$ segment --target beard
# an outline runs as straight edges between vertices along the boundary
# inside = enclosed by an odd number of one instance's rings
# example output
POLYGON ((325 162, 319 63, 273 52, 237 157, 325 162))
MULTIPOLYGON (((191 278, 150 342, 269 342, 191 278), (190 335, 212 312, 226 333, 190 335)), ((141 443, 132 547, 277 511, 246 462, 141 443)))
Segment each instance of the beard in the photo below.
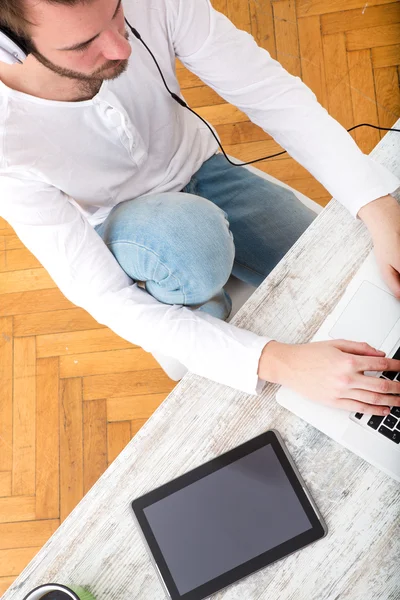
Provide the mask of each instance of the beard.
MULTIPOLYGON (((30 54, 44 66, 53 72, 63 77, 75 80, 80 91, 84 96, 90 98, 98 92, 104 79, 111 80, 116 78, 126 71, 129 59, 125 59, 120 61, 109 61, 98 70, 91 74, 86 74, 59 66, 54 63, 41 54, 31 42, 29 48, 30 54)), ((129 39, 129 33, 125 32, 126 39, 129 39)))

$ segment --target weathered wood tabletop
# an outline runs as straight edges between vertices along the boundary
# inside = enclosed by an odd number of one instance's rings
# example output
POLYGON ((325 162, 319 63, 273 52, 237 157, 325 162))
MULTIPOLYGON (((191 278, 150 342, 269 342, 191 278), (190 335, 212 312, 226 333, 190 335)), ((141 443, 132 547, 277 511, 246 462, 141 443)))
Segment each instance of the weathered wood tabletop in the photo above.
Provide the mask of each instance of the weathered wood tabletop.
MULTIPOLYGON (((279 430, 330 530, 325 538, 215 594, 215 600, 290 600, 394 600, 400 598, 399 536, 400 488, 398 483, 277 404, 275 400, 277 385, 267 383, 261 396, 249 395, 189 373, 185 376, 52 536, 3 596, 3 600, 21 600, 29 590, 45 582, 82 585, 94 594, 97 600, 162 600, 165 596, 132 518, 130 504, 132 499, 271 428, 279 430)), ((290 343, 308 342, 342 295, 347 285, 372 247, 370 236, 364 224, 354 220, 343 206, 333 199, 231 321, 235 325, 290 343)), ((370 155, 400 176, 400 133, 389 131, 370 155)), ((393 126, 400 130, 400 120, 393 126)))

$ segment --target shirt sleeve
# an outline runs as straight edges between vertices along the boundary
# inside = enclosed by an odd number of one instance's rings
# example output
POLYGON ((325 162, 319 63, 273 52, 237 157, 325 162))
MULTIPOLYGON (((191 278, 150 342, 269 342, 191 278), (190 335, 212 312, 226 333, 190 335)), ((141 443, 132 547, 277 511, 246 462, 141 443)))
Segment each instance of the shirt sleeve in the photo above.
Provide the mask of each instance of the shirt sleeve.
POLYGON ((378 198, 393 192, 400 186, 400 180, 392 172, 369 156, 364 154, 344 127, 332 117, 318 101, 311 89, 298 77, 292 75, 273 59, 267 50, 260 48, 250 34, 235 27, 227 17, 213 8, 209 0, 166 0, 169 28, 176 55, 183 64, 226 100, 247 114, 252 121, 264 130, 297 161, 302 165, 357 219, 361 207, 378 198))
POLYGON ((27 172, 0 174, 0 215, 7 220, 25 246, 42 264, 66 298, 76 305, 83 308, 101 324, 105 325, 121 337, 149 352, 158 352, 175 358, 194 373, 250 394, 259 394, 266 382, 258 377, 258 363, 263 347, 272 339, 235 326, 198 310, 193 310, 181 305, 168 305, 160 302, 140 287, 126 274, 99 235, 65 193, 45 182, 31 179, 27 172))

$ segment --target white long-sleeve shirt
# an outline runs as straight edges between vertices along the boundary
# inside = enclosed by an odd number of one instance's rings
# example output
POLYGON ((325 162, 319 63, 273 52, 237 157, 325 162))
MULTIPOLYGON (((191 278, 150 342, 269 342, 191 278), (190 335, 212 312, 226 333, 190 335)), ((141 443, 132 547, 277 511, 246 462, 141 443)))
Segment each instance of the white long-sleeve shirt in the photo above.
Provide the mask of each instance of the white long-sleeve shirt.
MULTIPOLYGON (((259 394, 264 384, 256 374, 262 349, 272 338, 239 328, 204 313, 179 305, 164 305, 139 287, 123 270, 93 227, 104 221, 113 207, 122 201, 157 192, 180 191, 204 162, 219 149, 216 141, 201 120, 176 103, 166 91, 152 57, 129 30, 132 52, 127 70, 117 79, 103 82, 99 91, 90 101, 70 102, 45 100, 13 90, 0 81, 0 215, 8 221, 27 248, 35 255, 66 297, 123 338, 146 349, 175 357, 192 372, 251 394, 259 394)), ((212 8, 209 0, 124 0, 125 16, 154 53, 170 89, 180 94, 175 72, 176 57, 222 97, 238 107, 267 132, 318 180, 356 219, 358 210, 370 201, 394 191, 400 184, 400 180, 385 168, 361 151, 348 133, 318 102, 313 92, 297 77, 291 75, 265 50, 258 47, 251 35, 238 29, 223 15, 212 8)))

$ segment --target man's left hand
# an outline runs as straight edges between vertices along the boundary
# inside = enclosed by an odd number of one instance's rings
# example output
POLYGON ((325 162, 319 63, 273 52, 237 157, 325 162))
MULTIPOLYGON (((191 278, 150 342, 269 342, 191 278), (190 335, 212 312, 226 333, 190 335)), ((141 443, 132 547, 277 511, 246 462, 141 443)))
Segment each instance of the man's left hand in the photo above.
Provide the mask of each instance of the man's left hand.
POLYGON ((387 195, 369 203, 361 208, 358 212, 358 216, 362 219, 370 231, 373 242, 377 262, 380 268, 382 277, 394 295, 400 300, 400 206, 394 197, 387 195))

